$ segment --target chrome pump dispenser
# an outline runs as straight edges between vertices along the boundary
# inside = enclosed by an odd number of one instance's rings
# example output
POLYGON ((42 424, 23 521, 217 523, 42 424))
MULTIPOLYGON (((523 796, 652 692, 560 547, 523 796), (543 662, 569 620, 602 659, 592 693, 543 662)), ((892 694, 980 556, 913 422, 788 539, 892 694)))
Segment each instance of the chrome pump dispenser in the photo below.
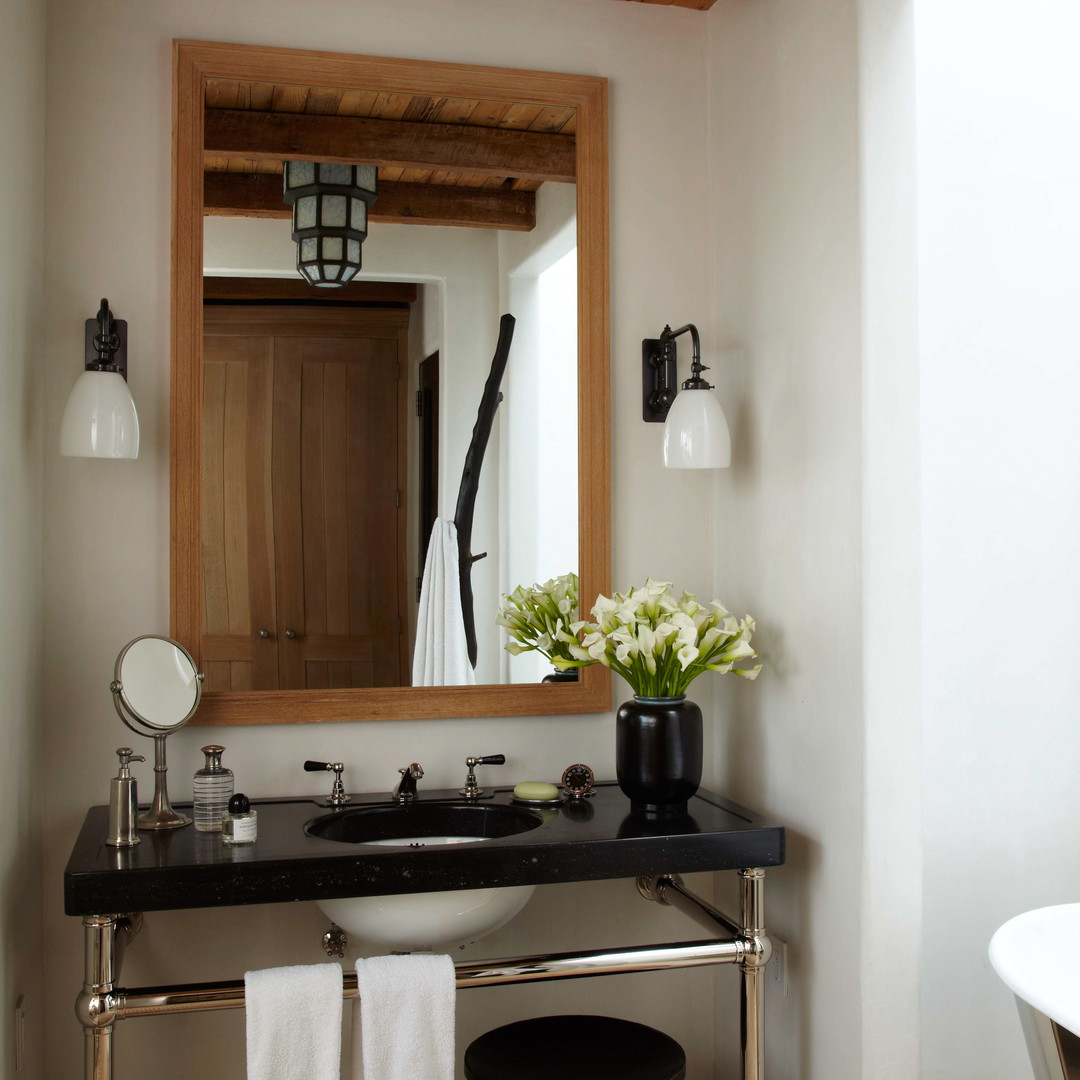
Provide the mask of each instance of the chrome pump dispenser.
POLYGON ((119 773, 111 782, 108 835, 105 842, 108 846, 121 848, 134 846, 141 842, 138 833, 138 814, 137 779, 131 775, 130 766, 131 761, 145 761, 142 755, 133 755, 132 748, 122 747, 116 750, 120 762, 119 773))

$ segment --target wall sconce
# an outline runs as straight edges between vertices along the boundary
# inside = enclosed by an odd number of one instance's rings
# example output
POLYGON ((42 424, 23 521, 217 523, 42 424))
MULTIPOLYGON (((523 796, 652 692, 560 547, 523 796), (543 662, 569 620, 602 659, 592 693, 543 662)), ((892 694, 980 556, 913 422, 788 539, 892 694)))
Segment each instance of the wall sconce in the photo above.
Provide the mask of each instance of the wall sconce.
POLYGON ((85 369, 70 392, 61 423, 61 454, 65 456, 130 459, 137 459, 139 446, 139 423, 134 403, 127 385, 127 322, 113 318, 106 299, 102 299, 97 317, 85 322, 85 369))
POLYGON ((700 361, 700 341, 697 329, 692 323, 673 331, 666 325, 659 339, 642 339, 643 419, 647 422, 664 422, 664 461, 666 467, 684 469, 727 468, 731 460, 730 432, 724 412, 716 396, 708 392, 678 393, 676 338, 687 332, 691 334, 693 353, 690 378, 682 384, 683 391, 709 391, 713 387, 700 376, 708 368, 700 361))

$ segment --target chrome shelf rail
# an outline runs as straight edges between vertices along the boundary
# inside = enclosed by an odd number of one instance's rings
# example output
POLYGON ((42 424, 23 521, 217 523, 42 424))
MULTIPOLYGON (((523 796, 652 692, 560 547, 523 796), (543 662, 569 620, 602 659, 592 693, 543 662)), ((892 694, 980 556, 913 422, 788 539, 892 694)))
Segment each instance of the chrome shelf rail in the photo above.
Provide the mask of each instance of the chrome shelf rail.
MULTIPOLYGON (((694 942, 571 953, 530 956, 455 964, 457 989, 661 970, 738 962, 740 950, 734 942, 699 941, 694 942)), ((243 981, 120 990, 115 991, 114 1019, 243 1008, 245 1004, 245 989, 243 981)), ((343 995, 345 999, 358 997, 356 972, 344 972, 343 995)))
MULTIPOLYGON (((737 964, 741 974, 742 1080, 764 1080, 762 1016, 763 969, 772 951, 763 927, 763 870, 741 869, 741 918, 736 922, 685 888, 677 874, 638 879, 638 890, 646 899, 678 909, 709 929, 730 935, 726 938, 568 953, 546 954, 455 964, 457 989, 727 964, 737 964)), ((76 1002, 76 1012, 86 1034, 85 1080, 112 1080, 112 1038, 116 1023, 123 1019, 239 1008, 246 1006, 243 980, 127 989, 115 987, 123 947, 139 930, 141 915, 92 915, 84 918, 85 974, 83 990, 76 1002)), ((356 974, 348 971, 343 976, 343 998, 358 997, 356 974)))

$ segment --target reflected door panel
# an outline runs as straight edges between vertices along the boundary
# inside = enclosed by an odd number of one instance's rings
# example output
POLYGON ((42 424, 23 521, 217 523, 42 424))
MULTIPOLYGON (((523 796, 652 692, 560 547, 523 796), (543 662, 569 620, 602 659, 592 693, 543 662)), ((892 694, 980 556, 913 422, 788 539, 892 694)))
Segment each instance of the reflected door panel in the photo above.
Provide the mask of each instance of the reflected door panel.
POLYGON ((236 678, 251 678, 245 689, 330 689, 402 685, 407 669, 407 642, 404 633, 404 389, 399 373, 407 338, 408 312, 267 307, 206 309, 203 470, 225 477, 204 501, 204 561, 216 571, 208 577, 204 653, 209 689, 240 689, 236 678))
POLYGON ((202 485, 202 542, 204 631, 201 657, 207 689, 234 690, 279 687, 276 646, 271 634, 276 624, 273 566, 275 561, 271 485, 271 416, 274 343, 272 337, 251 335, 243 337, 207 337, 204 353, 202 485), (264 639, 258 634, 262 629, 270 636, 264 639))

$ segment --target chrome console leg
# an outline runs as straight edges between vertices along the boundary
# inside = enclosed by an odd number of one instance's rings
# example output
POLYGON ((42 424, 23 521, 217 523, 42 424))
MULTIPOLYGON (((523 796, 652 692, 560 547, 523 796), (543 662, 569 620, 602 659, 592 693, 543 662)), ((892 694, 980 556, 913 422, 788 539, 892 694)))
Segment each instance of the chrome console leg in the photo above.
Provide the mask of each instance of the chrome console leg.
POLYGON ((113 915, 92 915, 83 917, 84 935, 84 983, 75 1005, 76 1016, 84 1027, 85 1043, 84 1080, 112 1080, 112 1037, 115 1020, 114 979, 115 948, 118 916, 113 915))
POLYGON ((138 933, 141 926, 141 914, 125 915, 92 915, 83 917, 84 935, 84 986, 76 1001, 75 1012, 85 1031, 84 1080, 112 1080, 112 1041, 118 1005, 115 993, 115 985, 125 944, 138 933))
POLYGON ((741 891, 740 922, 745 951, 739 966, 741 977, 741 1043, 743 1067, 742 1080, 764 1080, 763 1041, 763 1004, 765 967, 771 954, 771 945, 764 928, 763 892, 765 871, 751 868, 739 871, 741 891))

